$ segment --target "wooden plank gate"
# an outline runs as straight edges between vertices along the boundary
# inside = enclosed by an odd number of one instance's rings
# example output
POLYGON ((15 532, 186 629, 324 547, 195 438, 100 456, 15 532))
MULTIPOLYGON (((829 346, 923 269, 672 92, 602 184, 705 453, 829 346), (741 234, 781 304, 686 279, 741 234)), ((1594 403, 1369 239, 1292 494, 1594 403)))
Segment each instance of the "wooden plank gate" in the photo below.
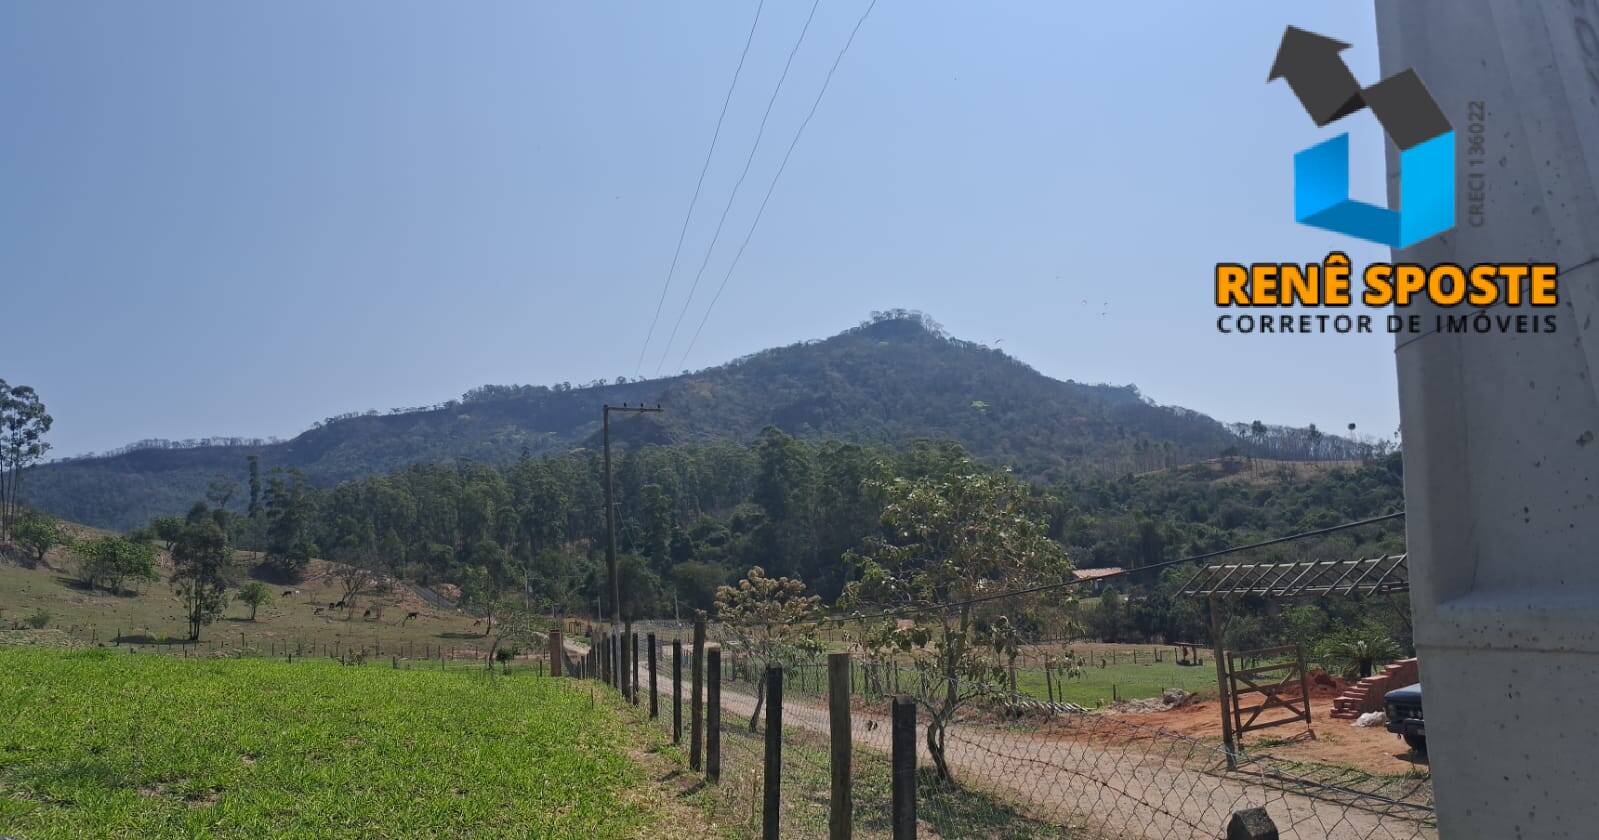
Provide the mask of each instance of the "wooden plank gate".
POLYGON ((1303 721, 1309 728, 1311 720, 1309 679, 1302 645, 1292 645, 1248 651, 1227 651, 1225 676, 1230 702, 1234 736, 1240 736, 1247 732, 1303 721), (1270 664, 1239 668, 1240 664, 1262 659, 1279 660, 1270 664), (1288 716, 1262 716, 1272 710, 1286 711, 1288 716), (1256 694, 1260 701, 1251 706, 1244 703, 1253 701, 1256 694))

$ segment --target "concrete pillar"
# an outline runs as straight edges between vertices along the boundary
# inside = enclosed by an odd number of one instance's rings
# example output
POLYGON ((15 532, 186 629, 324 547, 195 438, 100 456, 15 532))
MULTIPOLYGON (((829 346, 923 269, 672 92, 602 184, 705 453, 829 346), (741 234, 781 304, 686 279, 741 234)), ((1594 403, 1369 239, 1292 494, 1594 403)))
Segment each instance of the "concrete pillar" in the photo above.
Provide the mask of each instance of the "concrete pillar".
MULTIPOLYGON (((1394 256, 1423 264, 1553 260, 1561 267, 1556 333, 1400 335, 1396 341, 1413 609, 1440 831, 1443 838, 1591 838, 1599 813, 1588 767, 1599 750, 1599 423, 1599 326, 1594 325, 1599 270, 1599 0, 1379 0, 1377 14, 1383 76, 1414 67, 1454 125, 1458 143, 1457 228, 1394 256)), ((1436 309, 1424 304, 1409 309, 1430 324, 1436 309)), ((1397 184, 1390 150, 1390 201, 1397 184)))

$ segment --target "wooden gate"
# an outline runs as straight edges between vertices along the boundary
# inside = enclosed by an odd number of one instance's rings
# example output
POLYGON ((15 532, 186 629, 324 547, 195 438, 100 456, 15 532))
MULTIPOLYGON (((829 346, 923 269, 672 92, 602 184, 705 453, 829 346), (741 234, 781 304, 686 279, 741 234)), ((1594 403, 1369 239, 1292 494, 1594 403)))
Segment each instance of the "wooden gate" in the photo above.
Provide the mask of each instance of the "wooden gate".
POLYGON ((1302 721, 1309 727, 1311 721, 1309 680, 1302 646, 1292 645, 1248 651, 1228 651, 1226 657, 1226 679, 1233 721, 1233 734, 1238 737, 1247 732, 1302 721), (1269 664, 1243 668, 1237 667, 1252 660, 1276 660, 1269 664), (1280 710, 1288 715, 1267 715, 1273 710, 1280 710))

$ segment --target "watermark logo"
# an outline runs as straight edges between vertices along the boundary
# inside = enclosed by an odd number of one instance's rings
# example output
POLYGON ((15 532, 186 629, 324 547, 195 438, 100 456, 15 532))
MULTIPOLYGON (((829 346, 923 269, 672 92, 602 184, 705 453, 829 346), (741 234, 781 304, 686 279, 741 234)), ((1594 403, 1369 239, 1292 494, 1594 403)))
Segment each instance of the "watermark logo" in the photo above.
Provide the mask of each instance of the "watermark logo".
POLYGON ((1294 211, 1297 222, 1401 249, 1453 228, 1455 221, 1455 134, 1447 118, 1415 72, 1408 69, 1363 89, 1339 54, 1348 44, 1291 26, 1285 31, 1268 80, 1285 79, 1311 119, 1321 128, 1368 107, 1400 151, 1400 182, 1398 211, 1349 198, 1348 132, 1294 154, 1294 211))

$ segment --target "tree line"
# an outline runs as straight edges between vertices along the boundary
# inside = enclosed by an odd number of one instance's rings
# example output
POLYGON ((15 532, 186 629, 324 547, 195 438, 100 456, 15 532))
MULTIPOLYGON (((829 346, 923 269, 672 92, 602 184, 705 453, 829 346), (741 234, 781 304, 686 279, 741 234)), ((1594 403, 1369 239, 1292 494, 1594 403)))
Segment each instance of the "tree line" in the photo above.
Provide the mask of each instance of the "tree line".
MULTIPOLYGON (((270 570, 288 580, 300 575, 314 556, 427 585, 458 586, 468 601, 487 605, 506 592, 564 614, 598 615, 609 610, 602 561, 605 542, 603 468, 599 452, 582 449, 558 455, 525 456, 503 466, 469 461, 423 464, 322 489, 295 471, 268 467, 251 455, 238 477, 220 476, 212 482, 206 500, 213 509, 240 512, 227 520, 232 544, 262 552, 270 570)), ((797 578, 831 604, 843 591, 853 572, 841 558, 884 535, 885 487, 895 481, 945 477, 968 469, 996 475, 1001 469, 976 463, 960 445, 945 441, 917 441, 901 448, 803 440, 769 427, 751 443, 625 447, 614 464, 619 563, 628 617, 669 617, 712 608, 718 588, 758 566, 774 577, 797 578)), ((1045 534, 1081 568, 1118 567, 1132 569, 1267 537, 1390 512, 1400 504, 1401 486, 1397 454, 1311 478, 1273 477, 1239 459, 1222 463, 1223 476, 1173 472, 1115 478, 1085 476, 1049 485, 1019 482, 1041 517, 1045 534)), ((1178 607, 1145 606, 1161 613, 1158 620, 1133 613, 1106 634, 1129 638, 1194 638, 1197 630, 1178 607)), ((1398 528, 1346 532, 1318 541, 1317 549, 1340 558, 1394 547, 1398 528)), ((1134 576, 1122 584, 1123 592, 1148 605, 1162 605, 1162 578, 1134 576)), ((1298 558, 1306 547, 1291 545, 1257 554, 1258 560, 1298 558)))

